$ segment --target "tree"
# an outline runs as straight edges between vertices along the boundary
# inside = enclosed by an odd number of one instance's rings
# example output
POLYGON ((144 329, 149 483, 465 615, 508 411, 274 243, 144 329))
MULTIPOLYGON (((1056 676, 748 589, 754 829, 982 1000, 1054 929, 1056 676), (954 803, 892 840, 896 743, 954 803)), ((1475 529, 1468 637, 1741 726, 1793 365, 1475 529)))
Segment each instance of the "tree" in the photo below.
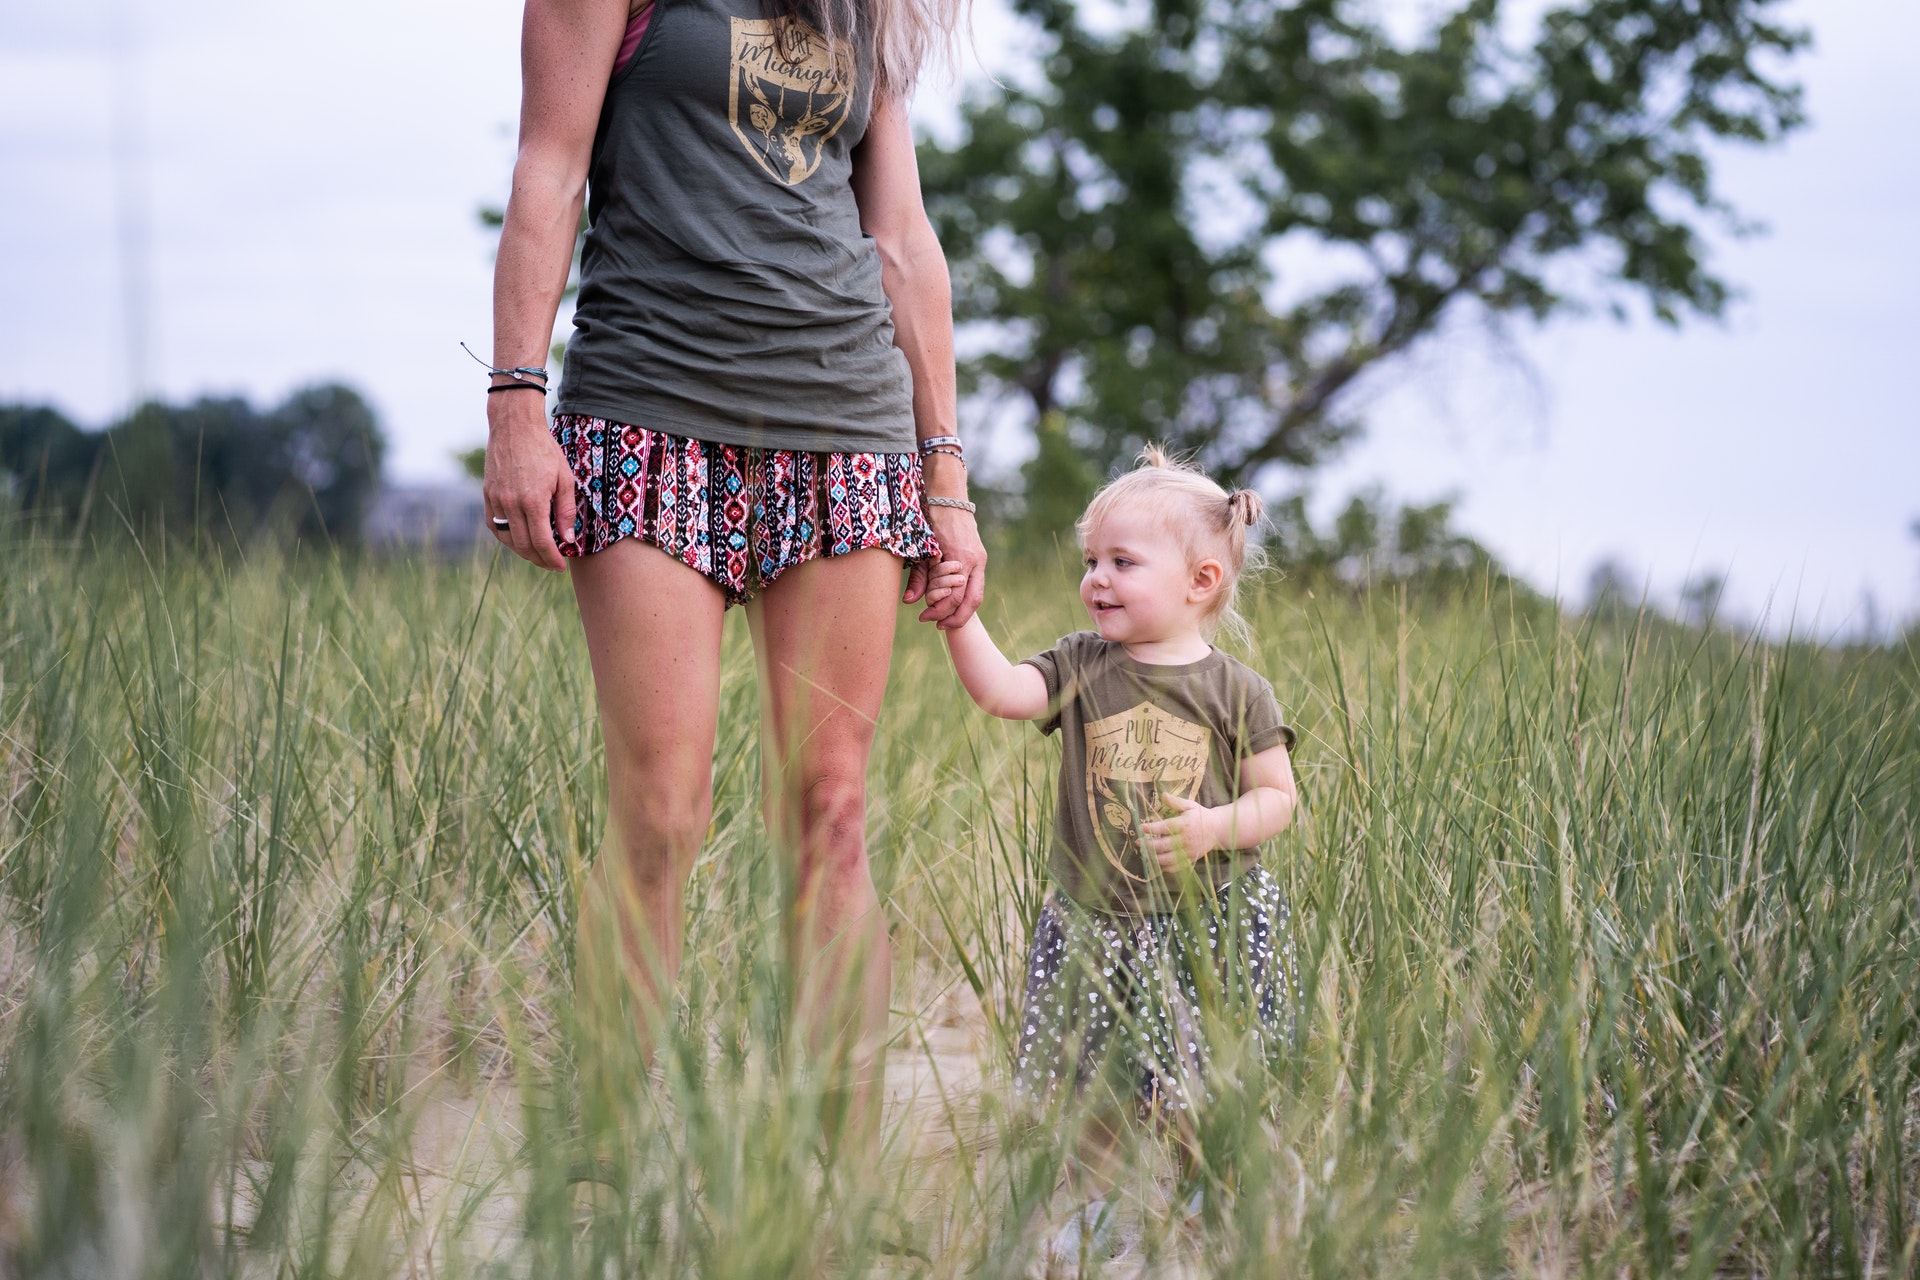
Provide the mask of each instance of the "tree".
POLYGON ((1708 570, 1695 575, 1681 587, 1679 599, 1681 619, 1710 630, 1716 625, 1728 580, 1723 572, 1708 570))
POLYGON ((77 426, 51 407, 0 407, 0 473, 6 474, 13 497, 22 510, 61 510, 78 513, 89 486, 96 453, 93 443, 77 426))
POLYGON ((1798 90, 1777 77, 1806 36, 1770 18, 1781 0, 1568 0, 1547 13, 1530 48, 1506 47, 1498 0, 1467 0, 1412 44, 1395 43, 1362 0, 1152 0, 1147 22, 1112 34, 1096 32, 1071 0, 1013 0, 1050 47, 1043 90, 1002 87, 967 101, 958 145, 920 144, 922 181, 955 277, 956 318, 984 329, 991 348, 962 367, 965 391, 1024 400, 1038 423, 1057 411, 1098 475, 1151 439, 1194 453, 1215 473, 1249 483, 1272 465, 1310 466, 1355 433, 1347 396, 1362 375, 1404 353, 1458 312, 1540 319, 1597 297, 1619 308, 1636 296, 1664 323, 1721 312, 1729 289, 1707 266, 1704 224, 1734 217, 1712 188, 1708 148, 1721 140, 1773 144, 1801 122, 1798 90), (1330 284, 1294 280, 1276 260, 1303 243, 1343 270, 1330 284))
POLYGON ((1644 605, 1645 591, 1643 586, 1637 585, 1633 574, 1620 559, 1609 556, 1598 561, 1589 572, 1586 588, 1586 609, 1588 613, 1608 614, 1631 610, 1644 605))
POLYGON ((150 401, 107 431, 86 432, 51 408, 0 406, 0 465, 21 511, 53 523, 63 533, 109 534, 124 527, 143 534, 200 530, 243 538, 281 527, 303 539, 349 541, 357 537, 369 501, 378 484, 385 441, 369 405, 351 388, 331 383, 300 390, 266 414, 242 399, 205 397, 178 407, 150 401))
POLYGON ((1010 526, 1012 545, 1029 549, 1050 549, 1063 532, 1072 530, 1084 506, 1084 496, 1092 491, 1104 477, 1089 463, 1086 452, 1071 438, 1065 415, 1056 408, 1043 415, 1035 425, 1036 455, 1026 464, 1020 516, 1010 526))
POLYGON ((357 534, 371 497, 378 486, 385 443, 372 410, 354 390, 335 383, 299 390, 271 413, 267 425, 283 490, 311 498, 297 507, 298 530, 308 538, 338 538, 357 534))
POLYGON ((1504 573, 1485 548, 1453 526, 1454 499, 1392 507, 1378 487, 1355 493, 1335 516, 1330 532, 1323 534, 1313 528, 1304 494, 1292 494, 1273 508, 1269 557, 1278 568, 1313 579, 1337 579, 1357 588, 1373 583, 1424 579, 1437 584, 1504 573))

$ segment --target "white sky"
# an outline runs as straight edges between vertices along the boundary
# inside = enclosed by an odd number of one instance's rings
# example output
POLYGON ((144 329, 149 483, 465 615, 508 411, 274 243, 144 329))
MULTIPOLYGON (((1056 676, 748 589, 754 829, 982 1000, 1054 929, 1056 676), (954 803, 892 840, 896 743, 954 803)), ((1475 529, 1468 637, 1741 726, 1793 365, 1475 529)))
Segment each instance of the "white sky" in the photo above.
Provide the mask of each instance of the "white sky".
MULTIPOLYGON (((152 217, 155 385, 168 398, 234 391, 268 402, 311 380, 341 377, 370 394, 390 433, 390 473, 405 480, 450 476, 450 453, 484 439, 480 379, 456 341, 487 351, 491 239, 473 213, 505 192, 517 102, 517 10, 514 0, 337 0, 324 6, 204 0, 75 0, 56 6, 0 0, 0 400, 50 400, 87 425, 105 424, 128 397, 111 171, 109 10, 132 9, 145 29, 145 121, 152 217)), ((1907 529, 1920 514, 1920 416, 1908 387, 1920 347, 1919 104, 1904 73, 1920 40, 1920 6, 1901 0, 1802 0, 1818 44, 1801 65, 1814 125, 1782 150, 1725 156, 1720 188, 1770 234, 1722 246, 1716 263, 1745 293, 1725 323, 1668 331, 1646 321, 1562 320, 1499 345, 1470 330, 1444 337, 1369 393, 1370 435, 1317 482, 1324 507, 1374 480, 1403 498, 1459 494, 1462 524, 1538 584, 1577 596, 1595 559, 1614 554, 1668 595, 1693 571, 1729 570, 1737 609, 1813 618, 1821 631, 1856 625, 1863 590, 1891 617, 1920 615, 1920 548, 1907 529)), ((1019 37, 992 0, 982 0, 982 57, 1001 66, 1019 37)), ((930 83, 920 106, 930 123, 950 112, 951 86, 930 83)))

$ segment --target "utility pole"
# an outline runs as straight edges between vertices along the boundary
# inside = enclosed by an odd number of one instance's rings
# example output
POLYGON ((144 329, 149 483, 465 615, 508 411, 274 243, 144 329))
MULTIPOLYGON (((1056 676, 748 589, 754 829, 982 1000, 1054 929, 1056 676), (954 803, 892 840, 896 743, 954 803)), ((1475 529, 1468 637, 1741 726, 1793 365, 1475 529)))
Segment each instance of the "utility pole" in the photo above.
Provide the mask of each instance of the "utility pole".
POLYGON ((138 0, 107 0, 111 126, 111 148, 114 183, 116 240, 122 319, 123 386, 128 414, 139 408, 154 392, 151 201, 147 169, 144 34, 138 0))

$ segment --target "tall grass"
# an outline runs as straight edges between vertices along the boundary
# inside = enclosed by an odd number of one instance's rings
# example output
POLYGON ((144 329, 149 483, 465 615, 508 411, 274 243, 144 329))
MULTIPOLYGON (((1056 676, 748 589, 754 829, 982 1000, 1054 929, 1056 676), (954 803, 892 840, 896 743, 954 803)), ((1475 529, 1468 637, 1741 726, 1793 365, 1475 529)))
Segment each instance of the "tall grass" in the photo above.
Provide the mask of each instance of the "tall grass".
MULTIPOLYGON (((571 969, 578 898, 605 816, 590 676, 565 584, 492 559, 442 566, 263 556, 222 565, 16 545, 0 577, 0 1275, 1022 1275, 1060 1212, 1061 1131, 1016 1118, 1005 1095, 1024 932, 1040 902, 1055 748, 966 707, 933 634, 903 630, 872 772, 871 845, 898 952, 889 1116, 879 1160, 822 1160, 822 1089, 783 1044, 777 866, 759 821, 755 694, 743 629, 729 625, 713 829, 696 868, 677 1033, 624 1096, 582 1089, 571 969)), ((1909 1275, 1920 1261, 1915 819, 1920 796, 1920 671, 1911 652, 1839 653, 1623 618, 1590 624, 1503 588, 1416 602, 1390 592, 1329 599, 1281 585, 1253 604, 1257 655, 1301 733, 1302 820, 1269 853, 1300 922, 1304 1035, 1278 1062, 1223 1061, 1190 1172, 1145 1133, 1123 1198, 1145 1237, 1110 1273, 1272 1275, 1909 1275)), ((987 613, 1009 649, 1029 652, 1079 624, 1066 575, 1000 573, 987 613)))

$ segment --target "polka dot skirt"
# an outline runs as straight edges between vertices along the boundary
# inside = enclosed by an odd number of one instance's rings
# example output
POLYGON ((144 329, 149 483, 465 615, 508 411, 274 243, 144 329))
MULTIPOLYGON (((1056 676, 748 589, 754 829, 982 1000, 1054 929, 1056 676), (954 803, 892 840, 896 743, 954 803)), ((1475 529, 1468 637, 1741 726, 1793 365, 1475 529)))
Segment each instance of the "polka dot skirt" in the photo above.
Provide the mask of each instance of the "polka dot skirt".
POLYGON ((1125 918, 1091 912, 1056 891, 1043 906, 1030 947, 1015 1077, 1016 1091, 1033 1099, 1045 1099, 1070 1082, 1076 1089, 1103 1075, 1118 1088, 1136 1093, 1143 1103, 1184 1110, 1204 1096, 1209 1051, 1204 1026, 1226 1027, 1255 1037, 1265 1053, 1284 1048, 1293 1038, 1298 972, 1289 907, 1277 881, 1265 868, 1255 867, 1222 886, 1206 907, 1194 913, 1125 918))

